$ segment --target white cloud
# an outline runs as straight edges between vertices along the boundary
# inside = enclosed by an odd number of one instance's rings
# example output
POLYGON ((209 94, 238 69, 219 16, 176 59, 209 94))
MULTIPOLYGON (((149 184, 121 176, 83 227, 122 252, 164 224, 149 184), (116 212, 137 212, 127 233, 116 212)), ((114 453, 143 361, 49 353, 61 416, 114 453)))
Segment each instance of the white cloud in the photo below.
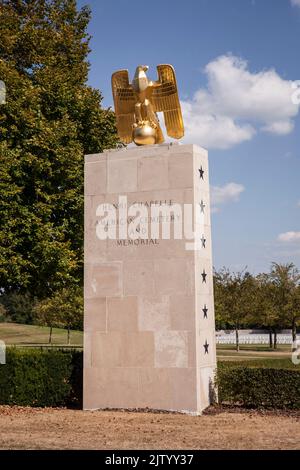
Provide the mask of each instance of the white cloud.
POLYGON ((185 125, 185 140, 195 143, 198 143, 202 146, 209 148, 213 148, 226 149, 231 147, 244 141, 251 140, 255 132, 254 128, 249 125, 238 126, 231 117, 211 114, 202 114, 201 105, 188 102, 182 102, 183 117, 185 125))
POLYGON ((288 134, 292 132, 294 128, 294 124, 291 120, 289 121, 280 121, 269 124, 263 127, 262 128, 263 131, 271 133, 280 135, 284 135, 288 134))
POLYGON ((278 236, 278 240, 282 242, 294 243, 295 242, 300 242, 300 232, 291 231, 289 232, 282 233, 278 236))
POLYGON ((210 148, 229 148, 239 143, 252 139, 258 130, 280 135, 290 134, 294 127, 293 119, 299 113, 299 105, 293 104, 291 97, 293 92, 292 81, 283 79, 274 69, 253 73, 249 71, 247 62, 237 57, 229 55, 223 55, 208 64, 205 68, 208 82, 207 87, 199 89, 195 94, 192 100, 182 102, 183 113, 186 130, 186 140, 210 148))
POLYGON ((212 213, 219 212, 219 208, 215 206, 217 206, 228 203, 232 202, 236 202, 239 200, 241 193, 246 189, 243 185, 232 182, 222 186, 211 186, 211 193, 212 213))
POLYGON ((300 0, 291 0, 291 2, 292 6, 296 6, 300 7, 300 0))

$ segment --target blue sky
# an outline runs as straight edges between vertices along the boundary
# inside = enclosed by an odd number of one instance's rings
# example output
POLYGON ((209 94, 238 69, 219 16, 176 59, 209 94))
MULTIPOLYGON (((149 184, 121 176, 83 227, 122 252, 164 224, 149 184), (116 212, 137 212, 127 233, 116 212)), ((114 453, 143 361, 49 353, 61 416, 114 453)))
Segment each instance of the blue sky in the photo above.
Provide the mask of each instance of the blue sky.
POLYGON ((89 31, 92 36, 91 44, 89 84, 103 92, 103 106, 112 106, 110 78, 113 71, 126 67, 132 76, 137 64, 150 65, 149 76, 156 78, 156 64, 169 62, 175 67, 184 116, 186 135, 184 142, 195 143, 209 149, 210 173, 213 206, 212 223, 214 264, 216 268, 226 266, 234 270, 241 270, 246 266, 254 273, 269 269, 271 262, 294 262, 300 269, 300 118, 299 105, 292 102, 292 82, 300 80, 300 0, 154 0, 143 10, 143 3, 135 0, 78 0, 78 6, 90 4, 92 15, 89 31))

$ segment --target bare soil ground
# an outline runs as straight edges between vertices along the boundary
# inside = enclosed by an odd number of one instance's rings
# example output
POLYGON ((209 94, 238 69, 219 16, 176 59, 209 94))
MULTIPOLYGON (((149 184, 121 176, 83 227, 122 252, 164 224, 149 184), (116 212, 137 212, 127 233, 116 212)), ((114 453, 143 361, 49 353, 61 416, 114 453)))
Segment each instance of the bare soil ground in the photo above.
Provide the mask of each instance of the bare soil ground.
POLYGON ((217 409, 210 409, 208 413, 198 417, 169 413, 114 411, 86 411, 63 409, 14 407, 0 406, 0 449, 163 449, 300 449, 300 412, 283 413, 217 409))

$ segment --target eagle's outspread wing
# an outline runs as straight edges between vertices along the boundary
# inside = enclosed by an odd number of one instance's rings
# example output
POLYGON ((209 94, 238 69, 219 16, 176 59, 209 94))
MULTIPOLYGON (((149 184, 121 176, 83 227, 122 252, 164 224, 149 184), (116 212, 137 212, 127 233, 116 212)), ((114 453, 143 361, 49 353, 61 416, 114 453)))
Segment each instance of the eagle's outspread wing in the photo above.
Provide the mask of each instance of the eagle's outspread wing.
POLYGON ((112 76, 112 90, 113 94, 115 111, 117 123, 118 134, 120 138, 124 143, 129 144, 132 140, 132 127, 134 123, 135 101, 136 101, 132 87, 129 81, 128 70, 121 70, 116 72, 112 76))
POLYGON ((170 65, 163 64, 157 66, 159 81, 160 85, 154 87, 151 99, 155 112, 163 111, 165 121, 166 129, 169 136, 178 139, 184 136, 184 126, 178 94, 177 85, 174 68, 170 65))

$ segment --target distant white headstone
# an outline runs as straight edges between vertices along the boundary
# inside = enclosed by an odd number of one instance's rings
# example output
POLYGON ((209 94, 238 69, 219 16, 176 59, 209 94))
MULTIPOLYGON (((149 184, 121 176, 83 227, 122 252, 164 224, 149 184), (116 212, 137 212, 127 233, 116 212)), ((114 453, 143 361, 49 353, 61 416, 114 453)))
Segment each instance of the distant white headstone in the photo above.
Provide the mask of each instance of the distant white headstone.
POLYGON ((4 341, 0 340, 0 364, 6 364, 6 346, 4 341))
POLYGON ((6 102, 6 88, 5 84, 1 79, 0 82, 0 104, 5 104, 6 102))

